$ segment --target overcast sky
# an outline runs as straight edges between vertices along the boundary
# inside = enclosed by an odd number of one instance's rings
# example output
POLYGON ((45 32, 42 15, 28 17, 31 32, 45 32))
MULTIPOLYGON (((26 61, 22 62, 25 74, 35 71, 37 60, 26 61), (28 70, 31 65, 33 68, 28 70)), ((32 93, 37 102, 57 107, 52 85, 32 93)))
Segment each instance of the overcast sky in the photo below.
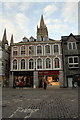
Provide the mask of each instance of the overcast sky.
POLYGON ((7 38, 9 42, 10 40, 11 34, 15 35, 14 36, 14 42, 20 42, 25 35, 28 39, 31 35, 32 36, 36 38, 37 26, 37 25, 39 26, 41 16, 43 13, 44 21, 48 29, 49 38, 51 38, 55 40, 60 40, 61 38, 61 36, 65 36, 71 34, 69 33, 74 33, 72 34, 77 35, 78 33, 78 3, 76 2, 29 2, 10 2, 3 2, 5 3, 0 3, 0 22, 1 27, 0 30, 0 38, 2 41, 2 37, 5 27, 7 32, 7 38))

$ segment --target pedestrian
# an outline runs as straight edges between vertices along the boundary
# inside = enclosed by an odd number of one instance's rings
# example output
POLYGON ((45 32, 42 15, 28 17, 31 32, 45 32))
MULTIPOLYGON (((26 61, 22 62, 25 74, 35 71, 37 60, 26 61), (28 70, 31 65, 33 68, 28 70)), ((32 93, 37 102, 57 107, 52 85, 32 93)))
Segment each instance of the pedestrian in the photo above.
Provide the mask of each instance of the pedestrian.
POLYGON ((44 87, 45 91, 47 87, 47 83, 45 79, 44 81, 44 87))

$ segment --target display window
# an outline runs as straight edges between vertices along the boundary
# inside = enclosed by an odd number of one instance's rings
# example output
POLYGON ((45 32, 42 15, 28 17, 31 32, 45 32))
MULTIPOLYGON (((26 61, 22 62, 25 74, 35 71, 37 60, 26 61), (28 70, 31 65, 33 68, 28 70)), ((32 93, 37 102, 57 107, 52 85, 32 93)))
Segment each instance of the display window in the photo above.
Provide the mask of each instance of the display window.
POLYGON ((16 75, 14 77, 13 86, 16 87, 33 87, 33 76, 28 74, 27 76, 23 75, 18 75, 20 76, 16 75))

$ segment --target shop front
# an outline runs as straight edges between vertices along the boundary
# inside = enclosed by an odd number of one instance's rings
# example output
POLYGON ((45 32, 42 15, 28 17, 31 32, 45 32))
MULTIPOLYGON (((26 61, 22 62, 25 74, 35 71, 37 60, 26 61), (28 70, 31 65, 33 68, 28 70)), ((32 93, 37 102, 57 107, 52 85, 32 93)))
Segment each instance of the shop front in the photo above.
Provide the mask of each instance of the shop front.
POLYGON ((59 86, 60 85, 59 80, 59 71, 38 71, 38 78, 39 88, 43 87, 43 80, 44 76, 46 80, 48 84, 48 85, 55 86, 59 86))
POLYGON ((13 87, 33 87, 33 72, 31 71, 25 71, 27 72, 23 71, 17 71, 19 72, 14 72, 14 76, 13 79, 14 77, 13 82, 13 87))

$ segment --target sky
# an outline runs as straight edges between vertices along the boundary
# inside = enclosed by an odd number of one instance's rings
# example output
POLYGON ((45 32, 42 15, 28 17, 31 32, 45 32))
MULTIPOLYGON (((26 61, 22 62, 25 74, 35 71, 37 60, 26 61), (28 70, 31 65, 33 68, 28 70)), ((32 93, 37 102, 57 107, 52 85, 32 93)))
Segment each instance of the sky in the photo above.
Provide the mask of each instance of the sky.
POLYGON ((77 35, 78 33, 78 3, 76 2, 3 2, 1 3, 0 4, 0 27, 1 25, 0 32, 0 40, 2 40, 3 32, 4 34, 4 30, 6 27, 7 36, 7 40, 10 42, 11 35, 13 34, 15 43, 18 42, 22 41, 22 39, 24 36, 28 38, 30 38, 32 35, 35 39, 37 35, 37 24, 39 27, 41 15, 43 15, 44 21, 47 27, 48 31, 49 38, 56 40, 60 40, 61 38, 61 36, 67 36, 71 33, 74 33, 72 34, 77 35))

